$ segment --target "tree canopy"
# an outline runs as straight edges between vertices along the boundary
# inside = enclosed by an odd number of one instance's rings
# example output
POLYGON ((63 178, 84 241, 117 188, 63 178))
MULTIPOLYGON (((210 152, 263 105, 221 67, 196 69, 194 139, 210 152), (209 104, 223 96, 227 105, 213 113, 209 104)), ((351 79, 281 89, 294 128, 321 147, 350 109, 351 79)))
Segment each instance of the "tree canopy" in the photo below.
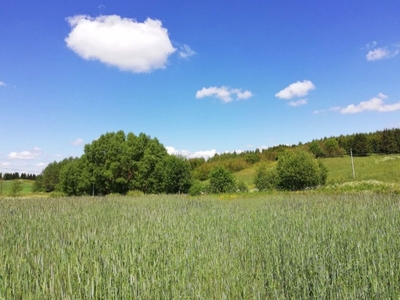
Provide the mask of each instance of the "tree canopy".
POLYGON ((105 133, 90 144, 85 145, 83 155, 79 158, 71 158, 49 164, 40 176, 41 189, 47 192, 57 190, 69 195, 78 195, 89 194, 104 195, 112 193, 125 194, 129 191, 137 190, 146 193, 170 193, 187 192, 191 184, 191 167, 185 158, 172 156, 168 154, 164 146, 156 139, 142 133, 137 136, 132 133, 126 134, 122 131, 105 133))

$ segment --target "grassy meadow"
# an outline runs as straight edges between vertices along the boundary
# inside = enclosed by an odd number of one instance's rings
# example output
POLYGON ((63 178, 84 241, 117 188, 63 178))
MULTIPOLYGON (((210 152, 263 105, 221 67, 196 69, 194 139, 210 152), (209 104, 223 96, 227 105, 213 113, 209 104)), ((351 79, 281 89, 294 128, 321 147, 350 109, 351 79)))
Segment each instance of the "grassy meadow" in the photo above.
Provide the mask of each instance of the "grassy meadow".
MULTIPOLYGON (((24 195, 31 194, 34 182, 33 180, 20 180, 22 189, 21 194, 24 195)), ((0 195, 8 195, 11 191, 11 187, 13 183, 13 181, 11 180, 2 180, 4 181, 0 181, 0 195)))
MULTIPOLYGON (((400 155, 372 155, 363 157, 354 157, 355 178, 353 174, 350 156, 327 158, 321 159, 322 163, 328 168, 328 176, 327 185, 337 189, 346 191, 351 187, 358 187, 358 190, 373 189, 377 187, 390 190, 394 188, 400 191, 400 155)), ((237 179, 245 182, 250 188, 254 188, 253 179, 258 163, 251 168, 245 169, 235 174, 237 179)), ((269 162, 268 165, 272 168, 276 167, 276 162, 269 162)))
POLYGON ((1 199, 0 206, 0 299, 400 299, 400 194, 360 193, 324 194, 302 193, 249 194, 228 200, 221 196, 205 196, 198 198, 175 196, 48 198, 1 199))

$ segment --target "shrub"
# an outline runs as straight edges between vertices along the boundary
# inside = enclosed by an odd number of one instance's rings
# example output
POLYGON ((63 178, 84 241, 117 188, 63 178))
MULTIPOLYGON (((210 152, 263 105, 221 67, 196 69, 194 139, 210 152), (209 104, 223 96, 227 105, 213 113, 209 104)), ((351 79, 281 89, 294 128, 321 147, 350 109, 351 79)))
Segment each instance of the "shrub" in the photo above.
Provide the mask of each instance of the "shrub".
POLYGON ((10 195, 11 197, 15 197, 19 196, 23 189, 22 185, 22 181, 21 181, 17 179, 15 180, 13 180, 11 186, 10 195))
POLYGON ((235 190, 235 181, 234 177, 231 172, 224 167, 222 166, 217 166, 212 169, 209 177, 210 181, 209 186, 211 194, 212 193, 225 193, 234 192, 235 190))
POLYGON ((279 188, 287 190, 301 190, 314 187, 325 184, 327 177, 327 170, 320 161, 314 158, 312 154, 304 151, 286 151, 278 157, 277 172, 279 179, 279 188))
POLYGON ((126 195, 132 197, 140 197, 145 195, 142 191, 138 190, 132 190, 128 191, 126 195))
POLYGON ((273 190, 278 188, 279 184, 279 177, 277 172, 276 169, 268 169, 266 165, 267 164, 262 164, 257 168, 256 173, 254 179, 254 183, 256 188, 261 191, 273 190))
POLYGON ((195 181, 191 186, 188 192, 190 196, 198 196, 205 192, 205 187, 203 185, 200 181, 195 181))
POLYGON ((244 181, 238 181, 236 185, 236 191, 239 192, 248 192, 249 188, 248 190, 248 187, 244 181))

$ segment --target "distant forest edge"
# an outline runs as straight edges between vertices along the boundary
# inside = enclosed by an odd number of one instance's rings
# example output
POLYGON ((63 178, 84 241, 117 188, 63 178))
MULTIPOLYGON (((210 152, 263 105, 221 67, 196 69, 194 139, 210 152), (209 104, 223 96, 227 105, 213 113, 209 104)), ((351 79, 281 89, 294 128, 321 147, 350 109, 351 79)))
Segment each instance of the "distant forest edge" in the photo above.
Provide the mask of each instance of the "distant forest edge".
POLYGON ((347 155, 351 153, 355 156, 366 156, 372 154, 395 154, 400 153, 400 127, 371 133, 360 133, 319 139, 306 143, 300 143, 296 145, 280 145, 260 150, 217 154, 207 160, 203 158, 188 158, 168 154, 166 149, 158 140, 142 133, 137 136, 132 133, 126 134, 122 131, 107 133, 84 147, 84 154, 78 158, 71 157, 58 162, 52 162, 38 175, 11 173, 0 174, 3 180, 19 179, 35 179, 33 192, 58 192, 68 195, 104 195, 114 193, 122 194, 133 193, 187 193, 196 181, 208 181, 211 171, 217 167, 223 167, 232 173, 253 167, 256 163, 277 161, 280 155, 288 151, 300 150, 312 153, 315 158, 336 157, 347 155))

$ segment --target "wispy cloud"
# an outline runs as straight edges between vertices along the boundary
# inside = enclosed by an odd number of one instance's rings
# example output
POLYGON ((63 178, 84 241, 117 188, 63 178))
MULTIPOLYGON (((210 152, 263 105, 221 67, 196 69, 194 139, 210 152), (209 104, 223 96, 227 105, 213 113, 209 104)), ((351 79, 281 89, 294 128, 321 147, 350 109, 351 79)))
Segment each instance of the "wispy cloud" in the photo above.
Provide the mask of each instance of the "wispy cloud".
POLYGON ((224 86, 221 87, 213 87, 205 88, 205 87, 200 90, 199 89, 196 93, 196 98, 198 99, 206 97, 214 97, 220 100, 225 103, 226 103, 233 101, 235 97, 236 99, 237 100, 245 100, 250 98, 254 95, 249 91, 247 90, 243 91, 240 89, 234 89, 224 86))
POLYGON ((359 104, 355 105, 352 104, 347 106, 347 107, 340 110, 341 114, 351 114, 358 113, 366 111, 389 112, 394 112, 392 111, 400 110, 400 102, 399 102, 392 104, 384 104, 384 100, 388 98, 385 94, 379 93, 378 96, 374 97, 371 99, 367 101, 360 102, 359 104))
POLYGON ((399 54, 399 50, 398 49, 394 50, 391 51, 386 48, 377 48, 373 50, 372 50, 367 53, 366 58, 369 61, 381 60, 384 59, 391 58, 399 54))
POLYGON ((84 140, 80 138, 79 138, 75 139, 75 140, 71 142, 71 144, 76 146, 80 145, 84 143, 84 140))
POLYGON ((301 106, 307 104, 307 99, 302 99, 295 101, 291 101, 287 104, 289 104, 289 106, 298 107, 296 106, 301 106))
POLYGON ((400 45, 394 45, 396 46, 390 48, 386 47, 381 47, 375 48, 377 45, 377 43, 378 42, 374 41, 370 43, 366 44, 366 49, 376 48, 375 49, 369 50, 367 54, 366 55, 366 59, 369 61, 373 61, 385 59, 392 58, 399 54, 400 52, 400 45))
POLYGON ((162 27, 162 22, 158 20, 154 20, 150 18, 141 23, 133 19, 123 18, 117 15, 101 16, 95 18, 85 15, 78 15, 66 18, 72 29, 65 41, 68 47, 84 59, 89 60, 98 60, 106 64, 117 67, 122 70, 131 71, 137 73, 150 72, 156 69, 162 69, 166 67, 167 61, 169 56, 176 51, 169 38, 167 29, 162 27))
POLYGON ((336 106, 334 107, 332 107, 328 109, 316 110, 312 113, 315 114, 319 114, 329 112, 334 112, 339 111, 343 108, 336 106))
POLYGON ((302 80, 304 81, 298 81, 294 83, 291 84, 282 90, 275 94, 276 97, 282 99, 290 99, 296 97, 301 97, 307 95, 310 91, 315 89, 314 85, 311 81, 307 80, 302 80))
POLYGON ((0 87, 2 87, 3 85, 3 87, 7 85, 2 81, 0 81, 0 87))
POLYGON ((179 55, 180 57, 185 59, 190 57, 196 54, 196 52, 191 49, 190 46, 189 46, 185 44, 186 45, 181 46, 179 51, 179 55))

